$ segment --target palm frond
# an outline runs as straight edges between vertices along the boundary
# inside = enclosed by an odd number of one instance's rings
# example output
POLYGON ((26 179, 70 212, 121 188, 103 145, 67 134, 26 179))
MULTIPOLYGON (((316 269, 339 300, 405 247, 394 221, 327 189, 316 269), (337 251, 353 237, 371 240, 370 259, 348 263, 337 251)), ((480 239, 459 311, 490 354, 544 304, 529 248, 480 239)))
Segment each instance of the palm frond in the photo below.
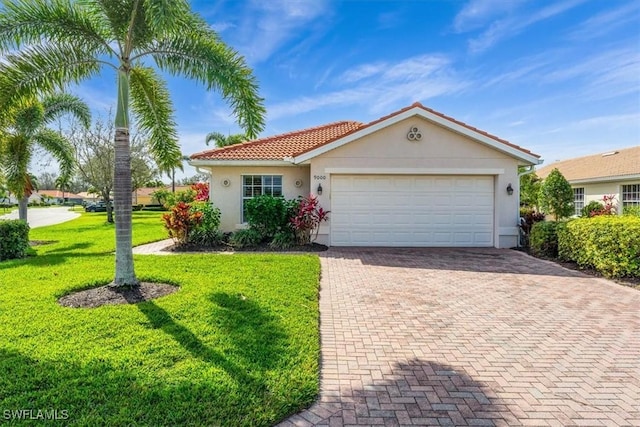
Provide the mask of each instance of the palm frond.
POLYGON ((154 34, 173 33, 177 30, 181 30, 184 25, 184 18, 192 15, 191 9, 189 3, 184 0, 143 0, 144 8, 146 16, 146 23, 154 34))
POLYGON ((33 141, 42 147, 58 162, 60 169, 60 176, 64 179, 70 178, 73 174, 75 167, 75 152, 72 144, 63 136, 58 132, 45 128, 33 135, 33 141))
POLYGON ((217 147, 220 142, 225 140, 225 135, 219 132, 214 132, 207 134, 205 141, 206 144, 209 145, 209 143, 213 141, 217 147))
POLYGON ((178 142, 176 128, 170 96, 165 83, 152 68, 137 66, 131 70, 130 80, 131 94, 131 107, 136 119, 138 127, 143 131, 150 133, 150 150, 154 158, 160 167, 164 169, 174 167, 181 163, 181 154, 178 142))
POLYGON ((0 16, 0 49, 5 51, 11 48, 34 44, 41 44, 43 40, 55 40, 59 43, 72 42, 80 48, 101 45, 107 50, 110 50, 107 40, 111 39, 109 29, 97 14, 90 14, 90 9, 79 7, 76 3, 67 1, 3 0, 4 11, 0 16))
POLYGON ((181 75, 203 83, 208 90, 214 89, 220 91, 221 95, 231 107, 241 126, 249 138, 255 138, 264 127, 264 116, 266 111, 263 105, 263 99, 259 97, 257 81, 241 56, 235 51, 220 41, 212 30, 199 26, 189 31, 184 31, 160 41, 150 48, 157 65, 163 70, 175 75, 181 75))
POLYGON ((6 106, 14 105, 19 99, 52 92, 72 82, 77 83, 98 73, 101 63, 96 59, 103 51, 83 51, 69 45, 59 45, 49 44, 45 46, 33 46, 23 49, 19 53, 6 55, 0 66, 0 101, 6 106))
POLYGON ((76 117, 85 128, 88 128, 91 124, 91 113, 89 107, 79 97, 65 93, 57 93, 44 97, 42 103, 44 110, 44 119, 45 123, 49 123, 54 120, 65 114, 70 114, 76 117))
POLYGON ((7 188, 19 199, 25 195, 25 190, 29 184, 28 175, 28 167, 31 157, 32 152, 29 139, 25 138, 24 135, 8 135, 2 139, 2 144, 0 144, 0 157, 3 174, 5 178, 7 188))

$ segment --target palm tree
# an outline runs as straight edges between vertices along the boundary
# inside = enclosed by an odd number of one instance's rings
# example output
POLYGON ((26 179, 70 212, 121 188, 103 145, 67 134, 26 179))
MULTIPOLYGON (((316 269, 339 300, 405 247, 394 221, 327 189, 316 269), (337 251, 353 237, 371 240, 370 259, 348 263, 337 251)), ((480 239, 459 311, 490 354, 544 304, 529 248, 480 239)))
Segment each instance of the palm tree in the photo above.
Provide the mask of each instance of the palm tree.
POLYGON ((60 168, 60 179, 69 180, 74 171, 75 159, 73 148, 71 144, 62 134, 47 127, 51 123, 67 113, 76 116, 85 126, 89 125, 91 119, 88 106, 78 98, 72 95, 60 93, 45 96, 40 99, 33 97, 20 99, 4 112, 2 120, 2 132, 0 136, 0 158, 2 162, 2 170, 6 178, 7 186, 19 201, 19 218, 26 221, 28 199, 34 190, 36 184, 33 177, 28 170, 29 164, 36 145, 40 146, 57 160, 60 168))
POLYGON ((207 90, 218 90, 231 107, 240 125, 248 135, 255 136, 264 126, 264 102, 258 95, 257 82, 241 56, 223 43, 207 23, 192 11, 188 0, 79 0, 73 1, 51 0, 3 0, 4 10, 0 15, 0 52, 5 54, 0 69, 0 105, 13 103, 17 98, 39 91, 46 91, 97 76, 105 67, 115 72, 117 81, 116 94, 114 192, 116 221, 116 253, 114 286, 135 286, 139 284, 135 274, 132 252, 130 147, 129 143, 130 111, 134 115, 139 129, 150 133, 150 149, 159 167, 165 170, 178 164, 180 154, 172 105, 166 84, 157 70, 190 78, 202 83, 207 90))
POLYGON ((216 147, 220 148, 241 143, 248 140, 247 136, 243 134, 234 134, 226 136, 224 134, 217 132, 212 132, 207 135, 205 141, 208 146, 211 141, 215 142, 216 147))

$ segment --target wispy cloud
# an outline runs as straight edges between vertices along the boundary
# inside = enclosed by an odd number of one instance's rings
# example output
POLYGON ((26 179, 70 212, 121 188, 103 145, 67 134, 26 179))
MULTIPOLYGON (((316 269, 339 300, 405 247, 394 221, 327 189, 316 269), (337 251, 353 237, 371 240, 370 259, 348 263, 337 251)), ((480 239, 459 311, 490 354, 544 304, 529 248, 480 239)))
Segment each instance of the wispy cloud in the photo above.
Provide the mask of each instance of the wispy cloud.
POLYGON ((470 53, 480 53, 488 49, 503 39, 519 34, 532 25, 559 15, 585 2, 587 0, 564 0, 538 10, 533 12, 527 10, 523 10, 518 13, 503 17, 492 22, 487 29, 478 36, 469 40, 468 45, 470 53))
POLYGON ((635 20, 635 26, 640 20, 640 4, 636 1, 632 1, 617 8, 603 12, 584 21, 569 33, 569 37, 575 40, 589 40, 609 33, 614 29, 625 25, 635 20))
POLYGON ((222 21, 224 22, 217 22, 210 25, 211 28, 218 33, 222 33, 231 28, 235 28, 236 26, 234 23, 226 21, 222 21))
POLYGON ((423 101, 436 96, 458 92, 468 84, 464 81, 456 78, 449 59, 442 55, 418 55, 396 63, 380 62, 358 65, 344 72, 334 84, 346 88, 315 96, 306 96, 286 102, 268 106, 269 119, 273 120, 305 113, 329 107, 345 107, 354 106, 363 107, 373 114, 380 114, 418 100, 423 101))
POLYGON ((503 14, 512 10, 518 6, 526 0, 514 0, 510 1, 500 0, 470 0, 464 6, 454 19, 453 27, 456 32, 461 33, 467 32, 485 26, 487 22, 498 16, 502 16, 503 14))

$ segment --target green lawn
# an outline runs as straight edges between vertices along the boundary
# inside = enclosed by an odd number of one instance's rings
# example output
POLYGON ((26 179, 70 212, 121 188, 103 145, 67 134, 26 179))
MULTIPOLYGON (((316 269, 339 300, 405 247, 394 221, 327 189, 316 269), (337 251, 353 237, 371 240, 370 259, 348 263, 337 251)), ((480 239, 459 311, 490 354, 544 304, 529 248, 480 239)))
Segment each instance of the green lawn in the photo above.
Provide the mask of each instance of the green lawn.
MULTIPOLYGON (((318 390, 318 295, 319 263, 316 256, 271 254, 135 256, 139 279, 180 285, 178 293, 136 305, 105 306, 94 309, 75 309, 58 306, 57 298, 71 291, 108 283, 113 275, 114 226, 104 223, 105 214, 84 214, 79 219, 56 226, 31 230, 31 239, 57 242, 37 247, 37 258, 0 262, 0 420, 11 425, 40 425, 41 421, 5 420, 7 410, 32 409, 66 411, 67 419, 59 422, 65 425, 252 425, 270 425, 313 402, 318 390)), ((134 212, 134 240, 137 245, 166 237, 157 212, 134 212)))

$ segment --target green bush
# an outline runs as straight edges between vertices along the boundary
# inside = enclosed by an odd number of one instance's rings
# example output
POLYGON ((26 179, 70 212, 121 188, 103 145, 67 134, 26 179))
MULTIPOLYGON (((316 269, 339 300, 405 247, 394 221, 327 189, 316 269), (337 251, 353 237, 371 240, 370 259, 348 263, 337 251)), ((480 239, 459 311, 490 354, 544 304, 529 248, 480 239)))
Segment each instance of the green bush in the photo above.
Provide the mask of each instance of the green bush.
POLYGON ((529 243, 531 252, 535 255, 538 256, 553 258, 557 257, 558 253, 558 229, 563 228, 566 223, 549 221, 544 221, 540 222, 537 222, 532 225, 529 243))
POLYGON ((627 216, 631 216, 640 217, 640 206, 626 206, 624 207, 623 208, 623 215, 627 216))
POLYGON ((277 197, 266 195, 261 195, 253 198, 247 201, 245 217, 250 228, 255 231, 261 236, 261 240, 268 240, 273 238, 277 232, 289 227, 290 218, 295 214, 299 202, 296 200, 287 200, 282 197, 277 197))
POLYGON ((212 247, 221 245, 224 241, 225 238, 223 233, 219 231, 220 219, 221 215, 220 210, 211 203, 207 202, 193 202, 190 207, 191 213, 199 212, 201 216, 201 222, 195 228, 190 231, 188 238, 188 242, 200 245, 212 247))
POLYGON ((260 244, 264 239, 262 235, 257 231, 250 228, 237 231, 231 236, 230 241, 231 245, 235 247, 241 248, 245 247, 256 246, 260 244))
POLYGON ((582 218, 572 221, 563 229, 558 231, 558 245, 559 255, 561 259, 573 261, 582 267, 591 267, 607 277, 640 277, 640 218, 632 216, 600 216, 592 218, 582 218))
POLYGON ((296 241, 296 236, 292 229, 284 229, 276 233, 269 245, 271 248, 278 249, 286 249, 290 248, 295 245, 296 241))
POLYGON ((0 261, 11 259, 22 258, 26 257, 29 253, 29 225, 24 220, 2 220, 0 223, 0 261))
POLYGON ((581 213, 581 217, 592 217, 594 212, 599 212, 603 210, 604 208, 604 204, 598 201, 592 201, 582 208, 581 213))

